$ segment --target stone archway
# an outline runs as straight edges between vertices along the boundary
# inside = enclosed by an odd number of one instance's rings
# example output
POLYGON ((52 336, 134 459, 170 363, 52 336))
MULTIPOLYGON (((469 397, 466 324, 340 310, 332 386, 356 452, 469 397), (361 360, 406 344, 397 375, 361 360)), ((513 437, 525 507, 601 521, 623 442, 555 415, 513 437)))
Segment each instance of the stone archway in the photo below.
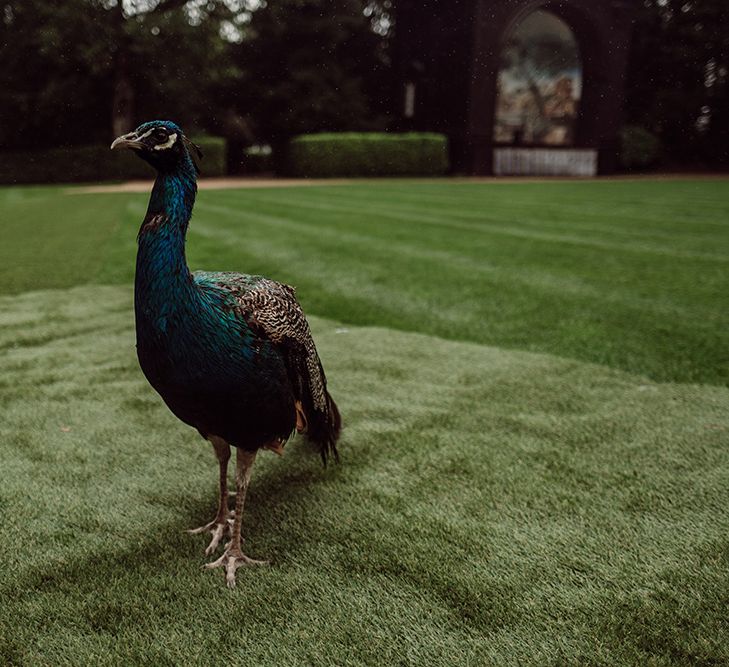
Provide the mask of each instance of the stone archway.
POLYGON ((597 172, 597 150, 579 147, 577 134, 583 87, 583 68, 580 48, 572 27, 562 18, 545 7, 539 7, 524 14, 505 32, 498 63, 493 131, 494 158, 493 171, 499 175, 569 175, 594 176, 597 172))
MULTIPOLYGON (((574 116, 568 123, 569 110, 562 108, 561 130, 559 120, 560 112, 553 109, 542 115, 551 117, 554 127, 551 135, 532 131, 526 127, 520 141, 554 151, 561 131, 563 149, 592 151, 594 172, 596 155, 600 173, 610 173, 614 166, 621 114, 633 0, 444 0, 397 0, 395 40, 393 58, 398 74, 397 92, 394 96, 397 129, 442 132, 450 138, 452 166, 455 172, 475 174, 493 174, 495 152, 500 144, 517 145, 513 135, 495 138, 502 51, 509 36, 520 23, 537 12, 549 13, 568 26, 578 46, 581 69, 580 97, 574 116)), ((558 96, 574 98, 575 80, 570 94, 564 81, 558 96)))
POLYGON ((471 151, 469 169, 472 173, 549 174, 593 175, 613 171, 621 115, 624 78, 630 29, 627 10, 619 0, 503 0, 499 2, 479 0, 475 6, 473 65, 469 103, 469 121, 468 134, 471 151), (563 74, 535 82, 540 94, 552 97, 553 108, 547 109, 545 100, 531 102, 532 106, 541 107, 531 122, 522 117, 524 127, 519 131, 519 116, 513 112, 510 120, 504 117, 503 92, 504 53, 509 53, 515 34, 540 32, 563 37, 562 63, 554 63, 552 70, 564 69, 563 74), (569 59, 579 64, 579 82, 569 59), (569 109, 568 97, 572 98, 574 109, 569 109))

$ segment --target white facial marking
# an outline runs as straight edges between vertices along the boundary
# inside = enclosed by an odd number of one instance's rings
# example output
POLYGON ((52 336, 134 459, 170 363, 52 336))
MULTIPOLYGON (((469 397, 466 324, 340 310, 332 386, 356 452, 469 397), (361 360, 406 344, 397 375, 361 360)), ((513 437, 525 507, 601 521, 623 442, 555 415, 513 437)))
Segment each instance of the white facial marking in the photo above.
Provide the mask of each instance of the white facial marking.
POLYGON ((178 134, 174 133, 169 136, 168 141, 163 144, 155 145, 153 150, 164 150, 170 148, 175 142, 178 134))
POLYGON ((141 135, 137 137, 136 136, 136 140, 141 140, 146 137, 150 135, 155 128, 152 128, 148 130, 148 131, 141 135))

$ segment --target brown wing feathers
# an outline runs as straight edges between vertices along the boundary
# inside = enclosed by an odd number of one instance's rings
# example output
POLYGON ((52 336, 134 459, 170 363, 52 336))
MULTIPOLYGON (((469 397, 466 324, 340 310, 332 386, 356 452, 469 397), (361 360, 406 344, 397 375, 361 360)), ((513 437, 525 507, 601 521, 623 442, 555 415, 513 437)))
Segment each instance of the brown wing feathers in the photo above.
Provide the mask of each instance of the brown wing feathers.
POLYGON ((318 445, 324 462, 330 454, 338 460, 336 444, 341 428, 341 420, 337 406, 326 389, 326 378, 307 321, 295 294, 293 287, 264 278, 257 278, 244 285, 235 294, 242 314, 248 323, 262 332, 270 340, 279 345, 284 355, 289 376, 303 413, 307 437, 318 445))

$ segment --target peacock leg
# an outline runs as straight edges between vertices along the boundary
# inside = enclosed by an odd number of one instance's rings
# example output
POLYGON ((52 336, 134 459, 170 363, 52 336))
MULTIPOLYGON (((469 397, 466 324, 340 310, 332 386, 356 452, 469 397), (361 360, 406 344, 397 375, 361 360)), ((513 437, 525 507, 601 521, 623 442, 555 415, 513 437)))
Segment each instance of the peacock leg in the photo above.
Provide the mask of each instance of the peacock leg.
POLYGON ((252 467, 256 457, 256 452, 247 452, 239 447, 236 458, 236 479, 237 491, 234 518, 231 531, 231 540, 227 545, 224 554, 216 561, 206 564, 205 568, 210 569, 224 566, 226 574, 226 581, 229 588, 233 588, 236 583, 236 571, 240 566, 268 565, 268 561, 255 560, 244 555, 241 549, 241 528, 243 511, 246 494, 250 480, 252 467))
POLYGON ((211 533, 212 537, 210 542, 205 551, 205 555, 209 555, 215 551, 224 535, 228 532, 230 523, 233 515, 228 509, 227 468, 230 457, 230 447, 223 439, 216 436, 211 436, 210 440, 219 463, 219 501, 217 514, 213 520, 203 526, 187 531, 191 534, 211 533))

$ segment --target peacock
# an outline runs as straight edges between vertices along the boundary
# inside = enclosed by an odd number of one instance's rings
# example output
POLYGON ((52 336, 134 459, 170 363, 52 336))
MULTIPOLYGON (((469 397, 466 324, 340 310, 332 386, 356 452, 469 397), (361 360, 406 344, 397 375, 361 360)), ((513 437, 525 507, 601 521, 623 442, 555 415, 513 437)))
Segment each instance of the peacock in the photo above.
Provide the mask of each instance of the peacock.
POLYGON ((114 140, 110 148, 129 148, 157 170, 146 214, 139 229, 134 292, 137 356, 145 377, 175 415, 211 443, 219 464, 219 494, 217 515, 210 522, 189 532, 212 534, 204 554, 213 555, 224 537, 230 537, 221 556, 204 567, 224 569, 227 585, 234 588, 238 567, 269 564, 246 556, 241 549, 241 526, 246 493, 258 450, 270 450, 280 455, 294 431, 305 434, 318 450, 324 463, 331 457, 338 461, 337 443, 341 428, 340 411, 327 389, 327 381, 309 327, 293 288, 262 276, 225 272, 190 272, 185 258, 185 239, 196 196, 200 151, 172 121, 151 121, 114 140), (227 469, 232 447, 236 449, 235 511, 228 511, 227 469))

